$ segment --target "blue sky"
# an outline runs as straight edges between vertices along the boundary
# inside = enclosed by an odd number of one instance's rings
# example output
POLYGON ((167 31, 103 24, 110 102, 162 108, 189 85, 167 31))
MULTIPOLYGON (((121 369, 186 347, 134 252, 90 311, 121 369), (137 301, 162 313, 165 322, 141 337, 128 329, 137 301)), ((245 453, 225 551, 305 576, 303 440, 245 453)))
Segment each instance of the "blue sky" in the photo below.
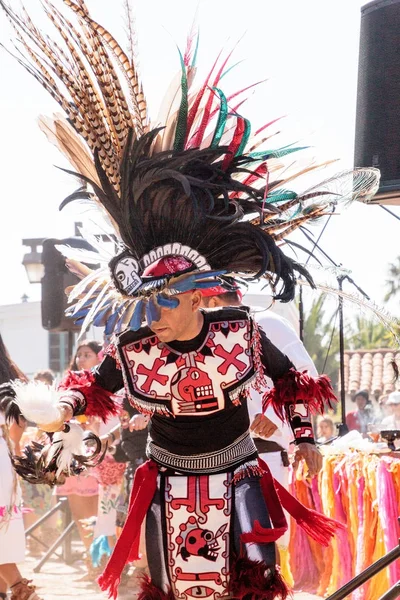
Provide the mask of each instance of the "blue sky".
MULTIPOLYGON (((179 66, 176 45, 183 47, 196 10, 200 31, 199 76, 207 70, 221 47, 230 48, 242 37, 233 60, 244 60, 230 75, 229 86, 234 89, 258 79, 268 79, 248 104, 245 115, 257 124, 287 114, 281 125, 283 141, 296 141, 313 147, 308 152, 319 160, 339 158, 335 170, 351 168, 353 155, 360 14, 361 0, 304 0, 255 0, 251 2, 218 0, 135 0, 141 67, 145 89, 154 119, 162 96, 179 66)), ((23 293, 27 293, 31 300, 40 299, 40 286, 30 286, 21 263, 24 252, 21 243, 22 238, 67 236, 73 234, 73 222, 80 219, 75 209, 59 214, 58 206, 62 199, 76 187, 74 181, 53 166, 65 165, 64 160, 38 129, 36 119, 39 114, 50 114, 59 109, 37 83, 4 53, 1 57, 2 90, 0 115, 2 180, 2 234, 0 238, 0 267, 3 284, 0 289, 0 304, 18 303, 23 293)), ((382 301, 387 264, 400 254, 398 243, 400 223, 379 208, 356 203, 337 217, 332 219, 321 241, 322 246, 334 260, 352 270, 352 278, 378 302, 382 301)), ((96 17, 119 38, 123 35, 121 1, 87 0, 96 17)), ((9 31, 5 18, 0 19, 1 42, 7 42, 9 31)), ((30 0, 29 6, 38 4, 30 0)))

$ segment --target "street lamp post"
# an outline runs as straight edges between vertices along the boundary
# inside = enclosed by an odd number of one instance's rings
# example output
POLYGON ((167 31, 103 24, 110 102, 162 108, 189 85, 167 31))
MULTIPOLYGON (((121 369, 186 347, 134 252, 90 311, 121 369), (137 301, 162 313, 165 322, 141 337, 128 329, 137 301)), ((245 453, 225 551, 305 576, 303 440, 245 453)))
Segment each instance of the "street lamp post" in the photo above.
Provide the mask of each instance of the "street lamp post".
POLYGON ((42 263, 42 254, 38 251, 38 247, 42 246, 44 239, 42 238, 34 238, 30 239, 23 239, 21 243, 25 246, 30 247, 30 251, 24 255, 22 262, 24 266, 30 283, 40 283, 44 275, 44 267, 42 263))

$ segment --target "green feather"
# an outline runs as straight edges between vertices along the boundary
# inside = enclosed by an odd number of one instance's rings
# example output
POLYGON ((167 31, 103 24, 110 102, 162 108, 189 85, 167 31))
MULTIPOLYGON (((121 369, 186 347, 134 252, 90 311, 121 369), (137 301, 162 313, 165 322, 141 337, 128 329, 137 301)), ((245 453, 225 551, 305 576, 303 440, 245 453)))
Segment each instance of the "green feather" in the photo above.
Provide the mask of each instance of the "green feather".
POLYGON ((241 60, 232 65, 227 69, 223 72, 220 78, 220 80, 224 77, 233 69, 243 62, 243 60, 241 60))
POLYGON ((226 97, 222 91, 218 88, 215 87, 212 89, 216 91, 220 98, 220 108, 217 122, 212 141, 210 147, 213 148, 217 147, 222 137, 225 127, 227 119, 228 111, 228 105, 226 97))
POLYGON ((198 32, 197 37, 195 50, 194 52, 192 61, 191 66, 193 69, 196 65, 197 57, 199 45, 199 34, 198 32))
POLYGON ((299 196, 296 192, 289 190, 284 190, 280 189, 282 190, 277 190, 267 195, 266 202, 269 203, 273 203, 284 202, 295 199, 299 196))
POLYGON ((280 158, 289 154, 302 150, 309 148, 307 147, 296 147, 292 148, 286 147, 282 147, 284 148, 273 150, 267 150, 256 152, 249 153, 249 157, 260 160, 266 160, 272 158, 280 158))

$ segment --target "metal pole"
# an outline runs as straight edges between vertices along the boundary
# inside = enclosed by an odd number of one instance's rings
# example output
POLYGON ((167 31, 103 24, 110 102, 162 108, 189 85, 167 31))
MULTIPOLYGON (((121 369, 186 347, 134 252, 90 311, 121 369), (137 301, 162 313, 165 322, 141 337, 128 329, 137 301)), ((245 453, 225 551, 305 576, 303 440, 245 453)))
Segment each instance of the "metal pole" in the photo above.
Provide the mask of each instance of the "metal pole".
POLYGON ((51 516, 57 511, 67 502, 67 498, 65 497, 61 497, 55 506, 47 512, 31 526, 26 530, 25 534, 26 536, 30 535, 32 531, 33 531, 37 528, 51 516))
POLYGON ((379 600, 394 600, 400 597, 400 581, 399 581, 386 592, 379 600))
POLYGON ((304 340, 304 315, 303 294, 303 289, 301 284, 299 287, 299 336, 301 341, 303 342, 304 340))
POLYGON ((341 588, 325 600, 343 600, 356 589, 362 585, 367 581, 394 561, 400 557, 400 545, 399 545, 373 564, 351 580, 341 588))
MULTIPOLYGON (((346 422, 346 401, 345 382, 344 359, 344 329, 343 306, 343 299, 341 295, 339 295, 339 345, 340 367, 340 388, 341 416, 341 423, 339 426, 339 435, 342 436, 349 432, 346 422)), ((340 276, 337 279, 340 293, 343 289, 343 281, 344 277, 340 276)))
POLYGON ((41 569, 48 559, 55 551, 64 540, 66 538, 70 535, 75 526, 75 522, 73 520, 58 538, 39 562, 34 568, 33 571, 36 573, 40 572, 41 569))

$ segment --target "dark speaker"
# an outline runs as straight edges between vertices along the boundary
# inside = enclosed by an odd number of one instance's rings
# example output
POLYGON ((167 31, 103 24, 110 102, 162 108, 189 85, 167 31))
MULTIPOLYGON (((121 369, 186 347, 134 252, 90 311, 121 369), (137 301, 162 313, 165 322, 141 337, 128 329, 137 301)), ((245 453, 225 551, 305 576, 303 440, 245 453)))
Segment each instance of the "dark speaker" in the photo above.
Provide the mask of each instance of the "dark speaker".
POLYGON ((375 0, 361 8, 361 24, 357 103, 355 147, 355 167, 375 166, 381 170, 381 182, 378 195, 390 197, 400 192, 400 0, 375 0))
POLYGON ((51 331, 79 331, 80 327, 75 325, 72 319, 65 316, 65 311, 68 305, 65 291, 67 287, 75 285, 79 280, 77 277, 69 272, 65 264, 65 259, 54 246, 59 244, 71 246, 75 248, 81 248, 93 250, 95 249, 80 237, 72 237, 61 240, 53 239, 47 239, 43 242, 42 259, 42 263, 44 266, 44 275, 41 282, 42 290, 41 310, 42 316, 42 325, 44 329, 51 331))

